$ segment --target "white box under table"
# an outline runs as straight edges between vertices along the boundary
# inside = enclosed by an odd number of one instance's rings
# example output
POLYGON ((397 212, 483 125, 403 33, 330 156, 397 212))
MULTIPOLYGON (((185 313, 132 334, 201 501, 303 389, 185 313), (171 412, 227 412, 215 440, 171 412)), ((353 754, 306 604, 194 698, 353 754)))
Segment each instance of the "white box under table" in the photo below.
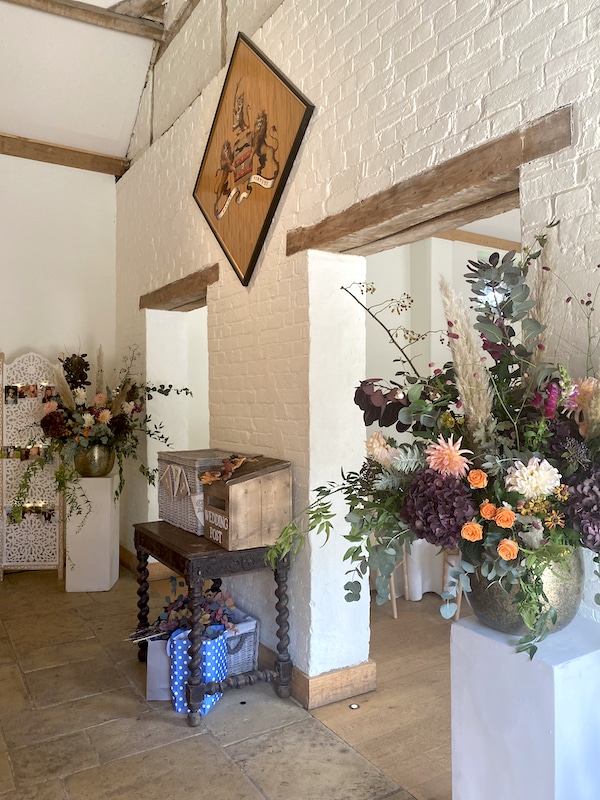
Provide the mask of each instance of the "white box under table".
POLYGON ((66 524, 65 547, 66 558, 65 571, 65 588, 67 592, 93 592, 110 590, 119 578, 119 504, 114 499, 119 477, 117 473, 106 477, 80 478, 80 484, 91 504, 91 509, 82 528, 78 530, 81 520, 80 516, 74 515, 68 519, 66 524))
POLYGON ((519 637, 506 635, 486 627, 473 618, 467 618, 453 624, 451 632, 451 671, 453 800, 600 800, 600 624, 577 616, 569 626, 543 640, 532 661, 526 653, 515 654, 515 645, 519 637))

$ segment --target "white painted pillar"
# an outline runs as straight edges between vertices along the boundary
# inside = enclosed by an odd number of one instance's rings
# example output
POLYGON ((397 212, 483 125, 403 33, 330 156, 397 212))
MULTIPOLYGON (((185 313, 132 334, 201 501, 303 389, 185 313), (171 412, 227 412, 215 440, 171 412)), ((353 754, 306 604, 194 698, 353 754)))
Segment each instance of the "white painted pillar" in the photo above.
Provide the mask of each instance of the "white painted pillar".
MULTIPOLYGON (((310 344, 309 367, 310 446, 309 486, 313 489, 331 480, 339 481, 342 470, 359 469, 365 456, 362 413, 353 400, 354 392, 365 371, 365 312, 340 287, 365 279, 365 258, 310 251, 308 258, 310 344)), ((345 575, 349 564, 343 561, 343 555, 349 545, 342 535, 350 529, 344 519, 347 509, 343 501, 336 500, 334 508, 338 513, 333 534, 326 545, 323 536, 314 535, 308 544, 310 583, 307 600, 310 605, 310 651, 308 655, 309 676, 365 662, 369 655, 370 626, 369 617, 370 599, 368 581, 364 583, 364 591, 360 602, 346 603, 343 585, 352 577, 345 575)))

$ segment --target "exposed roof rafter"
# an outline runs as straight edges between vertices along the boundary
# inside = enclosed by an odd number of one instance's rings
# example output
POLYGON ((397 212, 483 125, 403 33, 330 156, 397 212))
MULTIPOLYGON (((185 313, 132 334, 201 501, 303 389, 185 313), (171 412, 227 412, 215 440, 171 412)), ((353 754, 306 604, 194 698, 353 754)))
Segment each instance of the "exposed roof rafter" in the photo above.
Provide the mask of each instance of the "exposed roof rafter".
POLYGON ((45 12, 78 21, 91 24, 158 41, 164 41, 164 29, 161 24, 148 20, 127 16, 93 5, 72 0, 3 0, 1 1, 45 12))
POLYGON ((112 175, 119 177, 123 175, 129 167, 130 162, 126 159, 59 145, 7 134, 0 133, 0 155, 6 155, 50 163, 112 175))

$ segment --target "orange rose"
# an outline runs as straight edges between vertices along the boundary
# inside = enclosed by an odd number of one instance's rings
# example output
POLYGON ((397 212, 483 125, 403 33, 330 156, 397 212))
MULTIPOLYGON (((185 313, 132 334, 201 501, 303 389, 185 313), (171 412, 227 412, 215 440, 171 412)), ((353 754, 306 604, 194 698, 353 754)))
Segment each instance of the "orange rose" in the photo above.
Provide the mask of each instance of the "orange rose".
POLYGON ((497 511, 494 517, 494 521, 499 527, 504 528, 511 528, 514 523, 515 519, 515 513, 510 509, 506 507, 500 507, 497 511))
POLYGON ((481 525, 473 521, 471 521, 464 524, 461 529, 461 537, 472 542, 483 540, 483 530, 481 525))
POLYGON ((488 475, 482 470, 476 469, 474 470, 470 470, 467 476, 467 479, 472 489, 481 489, 486 487, 488 482, 488 475))
POLYGON ((490 520, 494 519, 498 509, 495 505, 491 503, 487 499, 482 503, 481 503, 479 508, 481 516, 485 519, 490 520))
POLYGON ((509 539, 502 539, 497 546, 497 551, 500 557, 506 561, 512 560, 517 557, 519 550, 518 544, 514 541, 509 539))

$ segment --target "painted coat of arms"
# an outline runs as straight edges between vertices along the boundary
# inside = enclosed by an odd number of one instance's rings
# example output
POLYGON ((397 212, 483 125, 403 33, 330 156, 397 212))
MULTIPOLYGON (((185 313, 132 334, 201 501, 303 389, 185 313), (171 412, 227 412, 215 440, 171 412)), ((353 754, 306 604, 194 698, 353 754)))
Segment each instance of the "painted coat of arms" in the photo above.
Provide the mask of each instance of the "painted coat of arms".
POLYGON ((236 42, 193 194, 196 201, 243 285, 248 284, 300 144, 314 108, 241 32, 236 42))
POLYGON ((222 219, 234 199, 238 205, 250 195, 255 184, 266 190, 273 190, 279 171, 277 129, 275 125, 269 126, 268 113, 264 108, 258 112, 252 127, 248 118, 252 110, 245 103, 245 93, 242 78, 236 88, 232 113, 232 137, 222 144, 220 166, 217 172, 214 212, 217 219, 222 219))

